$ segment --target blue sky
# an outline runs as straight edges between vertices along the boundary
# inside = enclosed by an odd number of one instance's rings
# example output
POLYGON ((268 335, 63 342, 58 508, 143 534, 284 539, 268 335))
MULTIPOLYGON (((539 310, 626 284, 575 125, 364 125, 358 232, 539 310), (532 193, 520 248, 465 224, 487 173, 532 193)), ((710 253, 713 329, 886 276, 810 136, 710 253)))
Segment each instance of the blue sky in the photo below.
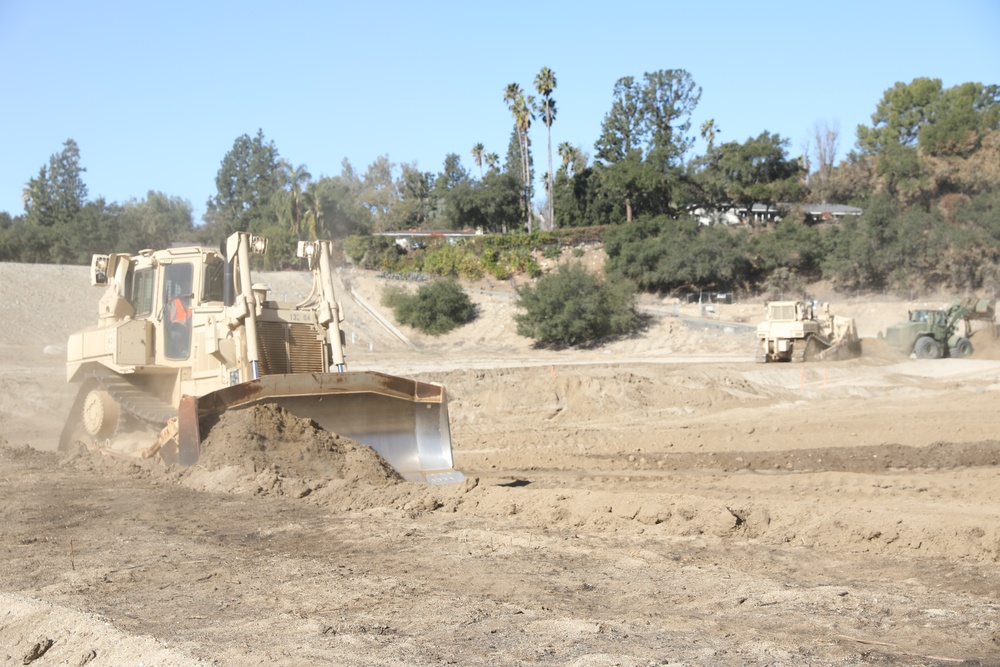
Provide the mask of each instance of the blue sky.
MULTIPOLYGON (((498 2, 284 2, 0 0, 0 211, 22 214, 21 190, 69 137, 78 143, 91 199, 124 202, 153 190, 190 201, 199 223, 221 162, 237 137, 262 131, 289 163, 306 165, 314 178, 339 174, 345 157, 359 174, 380 155, 437 173, 448 153, 459 153, 470 172, 476 172, 469 150, 478 142, 504 157, 513 125, 501 95, 511 81, 531 90, 537 71, 546 65, 556 72, 558 116, 552 128, 553 147, 566 140, 592 154, 616 79, 662 69, 686 69, 704 92, 691 122, 694 131, 709 117, 722 129, 716 141, 743 141, 766 130, 790 140, 789 155, 801 155, 818 122, 840 128, 839 158, 854 145, 856 125, 867 124, 886 88, 919 77, 937 77, 947 88, 968 81, 1000 84, 1000 3, 994 0, 825 2, 742 2, 684 3, 662 0, 605 3, 509 0, 498 2)), ((531 134, 540 175, 545 169, 545 127, 536 121, 531 134)))

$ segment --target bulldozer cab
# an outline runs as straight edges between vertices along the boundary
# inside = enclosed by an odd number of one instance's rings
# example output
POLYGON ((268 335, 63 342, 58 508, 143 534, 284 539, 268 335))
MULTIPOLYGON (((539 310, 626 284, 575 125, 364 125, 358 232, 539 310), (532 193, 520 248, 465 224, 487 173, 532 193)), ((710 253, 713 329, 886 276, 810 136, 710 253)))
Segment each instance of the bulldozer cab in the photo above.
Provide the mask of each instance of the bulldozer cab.
POLYGON ((805 320, 805 310, 806 306, 803 302, 782 301, 768 303, 768 319, 773 322, 790 322, 805 320))
POLYGON ((772 322, 803 322, 816 319, 816 302, 811 301, 777 301, 768 303, 767 308, 767 319, 772 322))
POLYGON ((225 291, 225 262, 214 250, 203 248, 182 248, 156 252, 144 251, 133 257, 125 255, 96 256, 92 266, 92 285, 107 285, 108 291, 102 301, 100 316, 104 319, 120 320, 126 318, 150 322, 159 333, 149 347, 161 350, 165 360, 180 362, 190 359, 196 307, 208 303, 223 305, 225 291))

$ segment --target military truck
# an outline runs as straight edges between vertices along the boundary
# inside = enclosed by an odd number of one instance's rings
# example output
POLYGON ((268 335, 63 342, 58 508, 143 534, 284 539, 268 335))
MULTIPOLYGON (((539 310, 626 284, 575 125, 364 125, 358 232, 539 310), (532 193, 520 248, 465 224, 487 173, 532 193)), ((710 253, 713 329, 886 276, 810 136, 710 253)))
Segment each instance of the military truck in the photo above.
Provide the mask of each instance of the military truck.
POLYGON ((882 336, 888 346, 904 354, 913 355, 918 359, 959 358, 973 354, 971 338, 974 332, 973 322, 983 322, 992 336, 996 336, 995 313, 995 299, 982 299, 975 297, 967 297, 953 301, 946 309, 924 309, 909 311, 907 321, 888 327, 882 336))

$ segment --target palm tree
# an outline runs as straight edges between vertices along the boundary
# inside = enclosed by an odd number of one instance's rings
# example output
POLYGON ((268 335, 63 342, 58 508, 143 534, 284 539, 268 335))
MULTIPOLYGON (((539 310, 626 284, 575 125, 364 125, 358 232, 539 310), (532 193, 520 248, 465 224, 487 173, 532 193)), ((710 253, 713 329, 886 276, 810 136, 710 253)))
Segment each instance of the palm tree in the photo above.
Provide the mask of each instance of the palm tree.
POLYGON ((562 161, 562 168, 568 169, 575 156, 576 150, 569 142, 561 142, 557 148, 557 152, 562 161))
POLYGON ((707 140, 708 152, 713 151, 714 141, 716 136, 720 131, 718 127, 715 123, 714 118, 704 121, 700 128, 700 132, 703 139, 707 140))
POLYGON ((304 212, 303 207, 303 187, 311 181, 311 175, 304 164, 294 167, 282 159, 279 163, 279 168, 284 187, 282 188, 284 205, 279 208, 279 216, 284 217, 287 221, 290 230, 301 240, 301 229, 304 212))
POLYGON ((533 223, 530 199, 530 177, 531 173, 528 134, 532 120, 534 120, 534 96, 525 97, 519 85, 514 82, 505 87, 504 100, 511 111, 515 122, 515 129, 517 133, 521 163, 522 195, 524 208, 526 213, 528 232, 532 231, 533 223))
POLYGON ((482 168, 485 148, 482 142, 474 144, 471 153, 474 159, 474 163, 480 168, 480 175, 482 180, 483 175, 482 168))
POLYGON ((522 92, 518 83, 510 83, 505 88, 503 98, 508 108, 511 108, 513 104, 518 98, 522 96, 522 92))
POLYGON ((532 168, 529 137, 528 132, 535 117, 535 100, 533 95, 526 98, 522 97, 515 106, 514 111, 521 140, 523 160, 522 165, 525 194, 525 204, 527 215, 527 230, 529 234, 533 231, 533 207, 531 202, 532 186, 532 168))
POLYGON ((324 225, 323 196, 323 181, 309 183, 303 197, 304 205, 305 209, 304 214, 304 219, 307 235, 307 240, 312 240, 318 238, 319 231, 323 229, 324 225))
POLYGON ((548 194, 547 226, 549 230, 554 229, 554 204, 552 194, 552 177, 553 171, 551 137, 551 126, 556 116, 555 100, 550 96, 556 85, 556 78, 554 72, 549 67, 543 67, 535 78, 535 87, 538 94, 542 96, 542 100, 538 107, 538 111, 547 128, 548 136, 548 170, 546 184, 546 190, 548 194))
POLYGON ((483 159, 487 167, 490 172, 495 171, 499 162, 499 157, 497 153, 490 152, 484 155, 483 159))
MULTIPOLYGON (((518 107, 519 101, 523 103, 523 93, 518 83, 511 83, 505 87, 503 99, 509 110, 511 110, 515 123, 515 130, 517 131, 519 151, 521 158, 522 166, 524 162, 523 148, 518 123, 518 107)), ((523 165, 522 167, 522 175, 523 173, 523 165)))

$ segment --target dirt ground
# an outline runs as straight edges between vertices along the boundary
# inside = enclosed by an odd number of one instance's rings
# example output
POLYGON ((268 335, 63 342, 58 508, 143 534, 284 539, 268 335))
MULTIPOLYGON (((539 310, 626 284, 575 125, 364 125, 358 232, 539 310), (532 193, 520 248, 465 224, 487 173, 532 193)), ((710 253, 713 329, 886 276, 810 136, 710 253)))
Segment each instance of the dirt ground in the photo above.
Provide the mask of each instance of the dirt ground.
MULTIPOLYGON (((95 322, 99 290, 89 287, 86 268, 0 264, 5 296, 0 344, 0 663, 15 665, 571 665, 581 667, 672 665, 1000 665, 1000 415, 1000 346, 982 335, 972 358, 920 362, 891 354, 873 337, 912 308, 946 302, 833 301, 832 311, 857 318, 865 356, 841 363, 753 364, 754 325, 763 312, 763 302, 702 307, 645 296, 646 328, 632 338, 585 350, 543 351, 515 333, 512 283, 470 285, 479 317, 459 331, 434 339, 394 325, 378 303, 387 280, 349 269, 340 273, 350 366, 441 382, 449 394, 455 461, 467 481, 443 488, 402 482, 368 449, 268 406, 226 415, 207 436, 200 464, 187 470, 53 451, 75 389, 64 381, 65 336, 95 322)), ((274 298, 291 299, 309 287, 302 274, 263 274, 274 298)))

